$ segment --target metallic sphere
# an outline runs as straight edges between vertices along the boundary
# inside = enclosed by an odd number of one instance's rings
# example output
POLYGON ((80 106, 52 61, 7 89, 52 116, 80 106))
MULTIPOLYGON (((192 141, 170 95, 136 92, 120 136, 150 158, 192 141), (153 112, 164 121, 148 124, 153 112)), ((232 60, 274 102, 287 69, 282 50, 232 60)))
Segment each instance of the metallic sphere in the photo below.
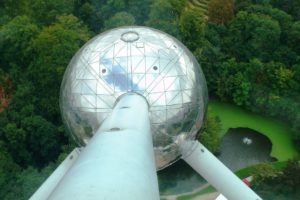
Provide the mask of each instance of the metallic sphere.
POLYGON ((126 92, 134 92, 143 95, 149 103, 149 112, 157 169, 161 169, 171 164, 181 157, 182 153, 178 145, 181 140, 191 140, 195 139, 197 132, 201 128, 207 104, 207 91, 205 79, 199 65, 193 55, 183 44, 173 37, 160 31, 146 27, 131 26, 113 29, 96 36, 83 46, 72 59, 65 73, 61 87, 60 104, 64 122, 76 141, 81 145, 86 145, 105 119, 111 112, 117 98, 126 92))

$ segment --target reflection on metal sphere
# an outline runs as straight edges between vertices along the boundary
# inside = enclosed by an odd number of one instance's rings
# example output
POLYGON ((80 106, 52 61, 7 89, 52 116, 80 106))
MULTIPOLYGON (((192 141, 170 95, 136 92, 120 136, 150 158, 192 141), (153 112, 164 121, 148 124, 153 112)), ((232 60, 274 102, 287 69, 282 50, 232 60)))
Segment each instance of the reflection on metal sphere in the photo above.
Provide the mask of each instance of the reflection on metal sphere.
POLYGON ((71 61, 65 73, 61 88, 60 105, 64 121, 76 141, 81 145, 87 144, 89 140, 112 110, 116 100, 119 96, 127 92, 134 92, 142 95, 148 100, 156 163, 157 169, 162 169, 180 158, 181 154, 178 144, 181 140, 194 139, 201 126, 206 108, 207 98, 206 82, 200 67, 194 57, 184 45, 170 35, 151 28, 134 26, 132 27, 122 27, 105 32, 95 37, 85 44, 76 54, 71 61))

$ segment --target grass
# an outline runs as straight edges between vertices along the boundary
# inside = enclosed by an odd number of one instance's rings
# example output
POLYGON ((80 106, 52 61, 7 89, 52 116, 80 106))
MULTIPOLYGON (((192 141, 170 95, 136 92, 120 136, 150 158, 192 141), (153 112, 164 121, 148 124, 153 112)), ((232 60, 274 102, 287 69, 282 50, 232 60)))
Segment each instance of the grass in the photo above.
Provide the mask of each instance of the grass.
POLYGON ((222 126, 222 130, 219 137, 221 137, 231 128, 249 128, 261 133, 268 137, 272 143, 272 147, 271 156, 276 158, 280 161, 284 161, 292 158, 297 156, 297 152, 291 138, 292 136, 291 129, 285 124, 276 120, 264 117, 244 110, 236 106, 228 104, 217 102, 210 102, 209 107, 209 111, 214 115, 219 117, 221 121, 222 126))

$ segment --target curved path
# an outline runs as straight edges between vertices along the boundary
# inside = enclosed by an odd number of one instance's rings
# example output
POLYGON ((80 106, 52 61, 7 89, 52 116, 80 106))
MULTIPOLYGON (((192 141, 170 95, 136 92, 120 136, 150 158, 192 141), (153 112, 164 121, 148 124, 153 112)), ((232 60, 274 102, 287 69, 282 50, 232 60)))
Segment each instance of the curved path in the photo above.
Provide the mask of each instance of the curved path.
POLYGON ((185 195, 191 195, 200 191, 205 188, 209 186, 211 184, 206 183, 208 184, 205 184, 203 185, 198 188, 197 188, 190 192, 187 192, 174 195, 162 195, 161 198, 167 200, 176 200, 178 196, 179 197, 185 195))

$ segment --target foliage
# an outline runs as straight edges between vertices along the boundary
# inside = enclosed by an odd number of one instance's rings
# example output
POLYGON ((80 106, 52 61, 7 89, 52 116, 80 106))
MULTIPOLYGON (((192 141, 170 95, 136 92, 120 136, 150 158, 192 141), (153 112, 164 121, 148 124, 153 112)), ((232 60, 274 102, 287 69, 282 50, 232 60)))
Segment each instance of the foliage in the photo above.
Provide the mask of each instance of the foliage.
POLYGON ((210 0, 208 6, 208 18, 210 22, 219 23, 223 24, 224 23, 228 21, 233 17, 234 13, 234 0, 225 0, 227 1, 221 0, 210 0))
POLYGON ((184 11, 187 4, 187 1, 189 0, 169 0, 170 3, 174 9, 177 13, 179 15, 184 11))
POLYGON ((28 64, 31 60, 28 54, 28 47, 29 49, 31 39, 35 37, 39 33, 39 29, 37 25, 33 23, 29 17, 25 16, 17 16, 6 24, 0 27, 0 48, 1 58, 0 65, 5 69, 9 68, 10 65, 15 64, 20 66, 26 68, 28 64))
POLYGON ((299 55, 300 53, 300 49, 299 45, 295 45, 295 44, 299 44, 300 42, 300 21, 296 21, 292 26, 290 32, 288 36, 288 42, 292 49, 299 55))
POLYGON ((257 185, 263 184, 264 181, 269 180, 273 180, 279 177, 280 175, 280 171, 275 169, 272 165, 265 163, 263 163, 256 166, 255 165, 255 170, 253 170, 253 175, 252 175, 254 180, 254 184, 257 185))
POLYGON ((126 12, 122 11, 117 13, 105 22, 105 28, 108 29, 115 28, 121 26, 125 26, 134 25, 135 23, 135 18, 130 14, 126 12))
POLYGON ((71 15, 64 15, 57 18, 56 22, 53 25, 45 27, 32 41, 30 45, 30 50, 31 56, 36 58, 30 63, 27 76, 34 84, 34 95, 40 99, 36 102, 36 106, 42 115, 48 114, 46 115, 52 120, 59 119, 60 114, 58 102, 59 88, 64 72, 71 58, 76 51, 89 37, 89 33, 86 27, 75 17, 71 15))
POLYGON ((26 14, 27 14, 34 19, 38 24, 45 25, 50 25, 58 17, 56 16, 64 15, 68 15, 72 13, 74 8, 74 1, 72 0, 63 0, 65 1, 57 0, 50 0, 52 1, 44 0, 29 0, 29 10, 26 14))
POLYGON ((247 61, 253 58, 258 58, 262 60, 270 60, 271 53, 275 51, 279 44, 281 30, 278 22, 268 16, 240 11, 232 21, 228 25, 228 31, 227 36, 224 40, 224 45, 225 51, 228 51, 229 55, 235 58, 240 61, 247 61))
POLYGON ((145 0, 141 1, 131 0, 127 0, 126 9, 125 11, 127 11, 135 18, 137 26, 138 25, 144 25, 145 21, 148 19, 149 11, 150 13, 151 6, 154 0, 145 0))
POLYGON ((275 7, 280 9, 292 15, 296 20, 300 20, 300 12, 299 14, 300 6, 300 2, 296 0, 271 0, 271 4, 275 7))
POLYGON ((199 141, 205 146, 212 152, 216 154, 219 153, 220 142, 220 138, 219 135, 221 131, 220 119, 212 114, 209 110, 207 115, 203 126, 200 135, 197 137, 199 137, 199 141))
POLYGON ((16 174, 20 172, 20 167, 13 162, 13 160, 9 154, 6 150, 4 146, 4 142, 0 141, 0 189, 0 196, 3 197, 8 193, 9 193, 10 188, 13 188, 13 180, 15 179, 16 175, 16 174))
POLYGON ((5 200, 14 200, 16 199, 21 200, 25 200, 29 199, 34 192, 40 187, 41 183, 45 181, 55 168, 55 164, 51 163, 49 165, 41 170, 36 169, 38 168, 29 167, 17 174, 13 183, 14 185, 8 193, 4 195, 3 196, 5 200))
POLYGON ((255 172, 254 181, 254 188, 262 198, 267 199, 284 199, 282 200, 296 199, 299 194, 300 184, 300 176, 299 178, 300 170, 300 165, 298 160, 292 159, 294 160, 289 160, 285 168, 281 171, 276 170, 269 165, 270 164, 265 164, 261 166, 257 167, 257 171, 255 172))
POLYGON ((199 13, 193 10, 185 10, 187 11, 183 11, 180 17, 179 22, 180 32, 181 38, 184 43, 190 50, 194 50, 202 44, 202 41, 204 37, 204 26, 205 26, 202 18, 199 14, 199 13))
POLYGON ((172 6, 172 4, 168 1, 170 0, 154 0, 153 5, 152 3, 151 7, 148 20, 144 23, 148 26, 161 30, 170 34, 174 36, 178 36, 178 25, 177 27, 178 22, 178 18, 176 10, 172 6))
POLYGON ((11 99, 11 95, 13 92, 13 87, 12 83, 8 74, 6 73, 0 68, 0 112, 1 112, 8 106, 11 99))

